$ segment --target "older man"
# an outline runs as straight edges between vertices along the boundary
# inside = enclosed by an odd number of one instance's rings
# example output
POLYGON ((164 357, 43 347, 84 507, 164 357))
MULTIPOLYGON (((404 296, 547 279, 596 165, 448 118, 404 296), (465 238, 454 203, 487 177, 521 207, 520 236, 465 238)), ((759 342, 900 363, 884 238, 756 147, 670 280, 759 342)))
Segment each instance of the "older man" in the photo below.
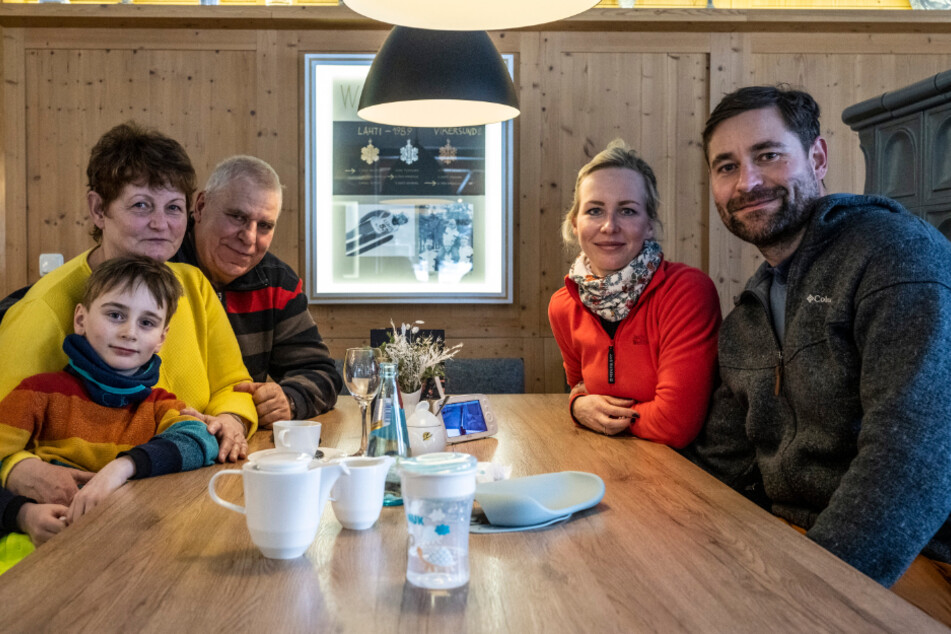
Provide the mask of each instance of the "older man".
POLYGON ((343 383, 309 312, 301 280, 290 267, 268 251, 282 206, 282 187, 277 174, 265 161, 249 156, 234 156, 216 166, 203 191, 197 195, 187 236, 174 260, 193 264, 201 269, 216 288, 237 337, 247 369, 255 382, 242 388, 252 393, 262 428, 278 420, 311 417, 333 408, 343 383), (275 382, 265 382, 269 375, 275 382))
POLYGON ((818 104, 805 92, 772 87, 748 87, 726 96, 710 115, 703 138, 714 200, 724 225, 739 238, 758 247, 766 261, 752 277, 720 329, 719 356, 722 385, 716 394, 706 426, 688 453, 699 464, 789 522, 806 530, 808 537, 882 584, 890 587, 922 552, 939 572, 951 554, 951 370, 951 244, 932 227, 886 197, 826 193, 823 181, 829 167, 826 141, 820 136, 818 104))

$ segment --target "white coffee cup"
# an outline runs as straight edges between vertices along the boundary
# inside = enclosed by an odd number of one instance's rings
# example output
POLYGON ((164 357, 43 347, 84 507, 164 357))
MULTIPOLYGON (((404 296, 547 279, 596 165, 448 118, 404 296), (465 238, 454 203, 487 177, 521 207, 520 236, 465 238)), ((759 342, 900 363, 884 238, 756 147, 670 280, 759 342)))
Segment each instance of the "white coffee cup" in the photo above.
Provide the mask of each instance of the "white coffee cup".
POLYGON ((319 446, 321 431, 321 423, 308 420, 285 420, 274 422, 272 428, 275 447, 282 451, 290 451, 308 454, 310 456, 314 456, 319 446))
POLYGON ((352 530, 362 530, 370 527, 376 522, 382 510, 386 475, 394 462, 393 456, 379 456, 375 457, 350 457, 332 461, 346 465, 349 472, 338 478, 331 491, 332 508, 336 517, 343 527, 352 530))
POLYGON ((226 508, 246 515, 247 525, 252 541, 267 558, 286 559, 299 557, 308 549, 316 534, 324 504, 330 489, 341 473, 346 472, 346 465, 317 461, 305 454, 290 452, 272 452, 245 464, 240 470, 230 469, 215 473, 208 485, 210 495, 215 502, 226 508), (240 506, 220 498, 215 489, 215 481, 225 474, 239 475, 243 478, 245 506, 240 506))

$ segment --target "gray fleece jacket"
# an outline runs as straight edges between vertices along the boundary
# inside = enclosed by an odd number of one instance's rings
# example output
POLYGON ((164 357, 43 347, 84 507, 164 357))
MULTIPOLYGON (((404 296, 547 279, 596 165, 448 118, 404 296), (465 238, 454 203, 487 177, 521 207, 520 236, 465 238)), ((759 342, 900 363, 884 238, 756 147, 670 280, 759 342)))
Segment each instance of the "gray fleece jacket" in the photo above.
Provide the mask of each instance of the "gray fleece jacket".
POLYGON ((835 194, 819 199, 802 243, 791 259, 788 275, 784 342, 780 345, 770 322, 768 294, 772 276, 765 263, 753 276, 720 330, 719 357, 722 384, 715 394, 707 425, 685 454, 711 473, 759 502, 779 516, 807 529, 807 536, 883 585, 892 585, 920 552, 945 562, 951 557, 951 414, 951 243, 932 227, 888 198, 835 194))

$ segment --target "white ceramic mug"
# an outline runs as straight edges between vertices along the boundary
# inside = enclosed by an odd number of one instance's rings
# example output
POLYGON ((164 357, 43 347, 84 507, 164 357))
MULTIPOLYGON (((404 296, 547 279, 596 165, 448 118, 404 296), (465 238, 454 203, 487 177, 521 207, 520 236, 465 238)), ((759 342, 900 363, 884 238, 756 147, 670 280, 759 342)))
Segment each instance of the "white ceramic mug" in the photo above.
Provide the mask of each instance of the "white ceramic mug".
POLYGON ((377 457, 351 457, 332 461, 346 465, 349 472, 338 478, 331 492, 332 507, 338 520, 345 529, 362 530, 371 527, 379 517, 383 504, 385 478, 394 461, 393 456, 379 456, 377 457))
POLYGON ((246 515, 247 525, 252 541, 267 558, 289 559, 301 556, 314 540, 327 494, 339 475, 348 469, 345 465, 316 461, 304 454, 289 452, 274 452, 247 463, 240 469, 221 470, 213 475, 208 486, 210 495, 215 502, 229 509, 246 515), (239 475, 243 478, 245 506, 240 506, 220 498, 215 490, 216 479, 227 474, 239 475))
POLYGON ((321 423, 307 420, 286 420, 274 422, 272 427, 275 447, 282 451, 291 451, 308 454, 310 456, 314 456, 319 446, 321 431, 321 423))

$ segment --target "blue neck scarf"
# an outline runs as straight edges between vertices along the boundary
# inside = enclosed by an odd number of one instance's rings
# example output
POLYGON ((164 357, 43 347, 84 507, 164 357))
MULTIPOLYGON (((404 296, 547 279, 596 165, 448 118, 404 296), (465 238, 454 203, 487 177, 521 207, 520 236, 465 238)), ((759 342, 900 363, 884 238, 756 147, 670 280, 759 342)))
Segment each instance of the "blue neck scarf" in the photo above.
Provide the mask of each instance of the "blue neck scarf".
POLYGON ((83 336, 72 334, 65 336, 63 349, 69 358, 69 362, 65 370, 82 380, 92 400, 98 404, 106 407, 117 408, 140 402, 149 396, 151 389, 159 379, 160 358, 154 354, 149 361, 137 370, 135 374, 127 376, 118 373, 105 363, 83 336))

